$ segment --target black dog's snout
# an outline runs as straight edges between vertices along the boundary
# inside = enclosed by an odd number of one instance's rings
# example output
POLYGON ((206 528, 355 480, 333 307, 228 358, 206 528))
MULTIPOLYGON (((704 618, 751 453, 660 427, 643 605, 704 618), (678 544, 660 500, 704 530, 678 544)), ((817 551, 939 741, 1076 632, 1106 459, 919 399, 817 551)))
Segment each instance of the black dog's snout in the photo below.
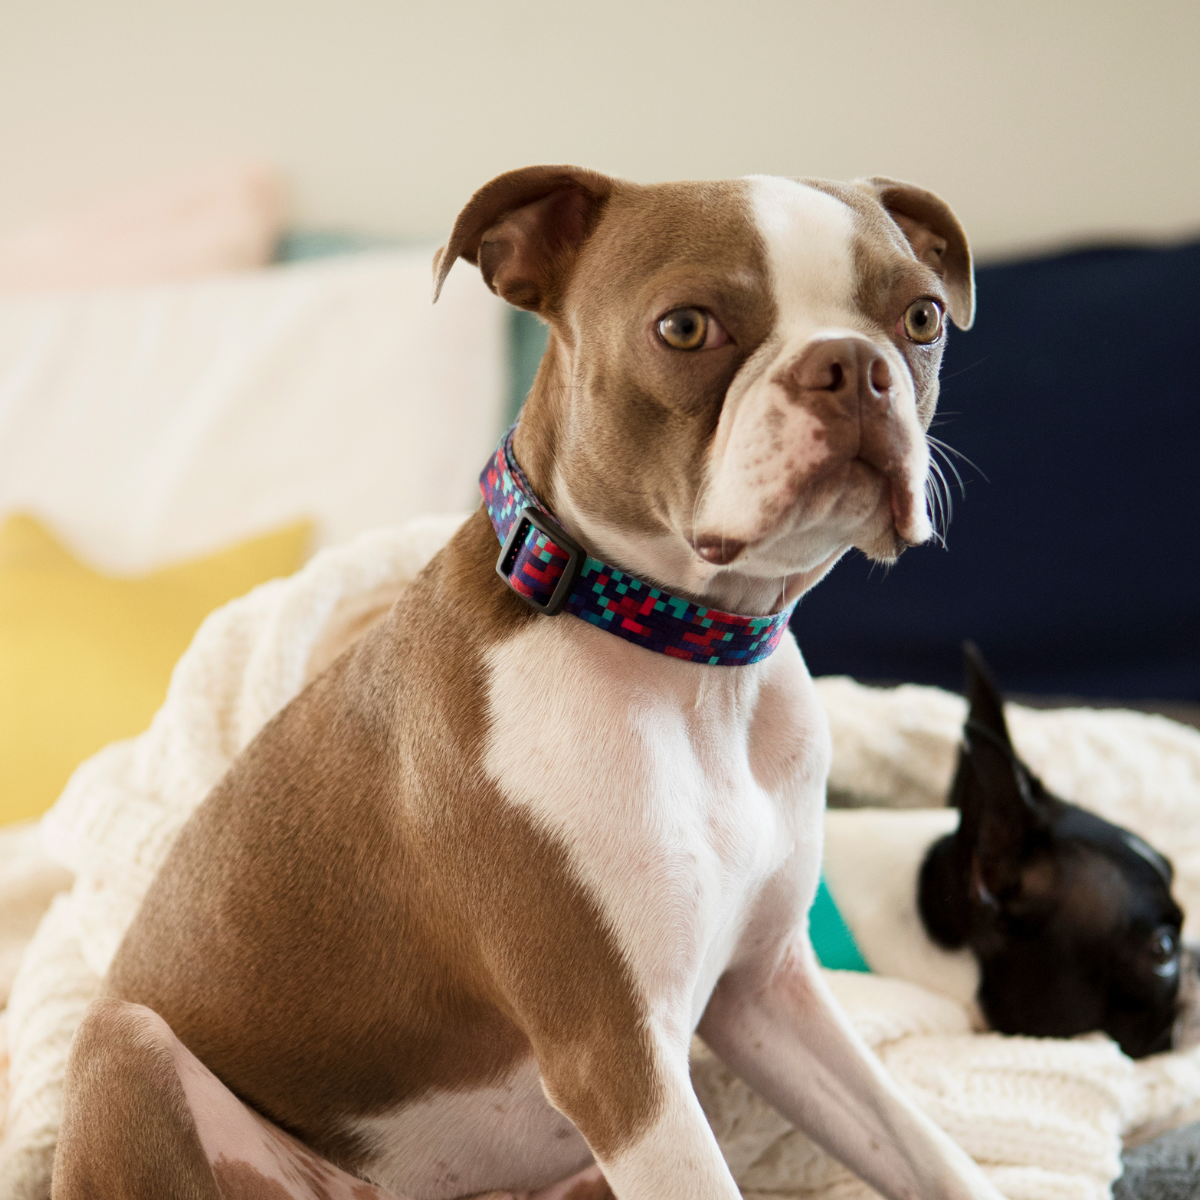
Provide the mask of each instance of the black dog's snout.
POLYGON ((1177 993, 1175 1018, 1170 1031, 1170 1048, 1177 1050, 1187 1049, 1200 1043, 1200 943, 1185 943, 1181 954, 1179 988, 1177 993))

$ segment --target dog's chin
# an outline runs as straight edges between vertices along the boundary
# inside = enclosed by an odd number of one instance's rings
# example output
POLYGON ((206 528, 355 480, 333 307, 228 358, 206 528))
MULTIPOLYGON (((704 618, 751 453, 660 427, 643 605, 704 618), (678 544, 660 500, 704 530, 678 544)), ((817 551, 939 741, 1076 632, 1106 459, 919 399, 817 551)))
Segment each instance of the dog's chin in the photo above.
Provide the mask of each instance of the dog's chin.
POLYGON ((900 556, 912 544, 901 536, 890 519, 882 527, 874 531, 868 536, 854 542, 854 546, 873 562, 885 565, 890 565, 896 562, 900 556))
POLYGON ((791 537, 782 532, 774 539, 776 546, 776 560, 791 559, 782 573, 792 575, 810 572, 820 563, 838 557, 853 546, 874 562, 889 565, 914 543, 903 536, 897 525, 889 492, 886 487, 875 497, 856 497, 856 503, 837 505, 827 521, 810 525, 801 520, 794 523, 791 537))
POLYGON ((886 475, 870 464, 856 458, 847 467, 838 487, 833 488, 826 501, 829 532, 833 538, 842 537, 842 550, 853 546, 873 561, 886 565, 895 562, 906 548, 926 542, 932 534, 923 495, 914 494, 901 477, 886 475))
POLYGON ((855 459, 804 489, 781 489, 782 495, 760 506, 759 525, 732 529, 726 536, 693 536, 688 549, 710 568, 725 576, 735 574, 758 580, 787 580, 787 593, 796 596, 815 584, 849 548, 857 548, 875 563, 892 564, 910 546, 926 540, 931 532, 923 502, 898 491, 898 485, 870 465, 855 459))

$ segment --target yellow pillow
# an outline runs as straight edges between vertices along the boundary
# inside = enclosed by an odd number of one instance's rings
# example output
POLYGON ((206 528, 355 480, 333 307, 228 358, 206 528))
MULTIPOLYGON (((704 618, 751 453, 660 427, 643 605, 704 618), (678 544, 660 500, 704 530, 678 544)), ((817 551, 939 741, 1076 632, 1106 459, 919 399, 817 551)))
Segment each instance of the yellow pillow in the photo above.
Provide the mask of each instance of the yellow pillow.
POLYGON ((13 515, 0 526, 0 824, 40 815, 54 802, 76 765, 112 740, 141 733, 163 701, 173 666, 208 613, 265 580, 293 572, 303 563, 312 523, 301 521, 212 555, 134 578, 108 577, 81 563, 40 523, 28 515, 13 515))

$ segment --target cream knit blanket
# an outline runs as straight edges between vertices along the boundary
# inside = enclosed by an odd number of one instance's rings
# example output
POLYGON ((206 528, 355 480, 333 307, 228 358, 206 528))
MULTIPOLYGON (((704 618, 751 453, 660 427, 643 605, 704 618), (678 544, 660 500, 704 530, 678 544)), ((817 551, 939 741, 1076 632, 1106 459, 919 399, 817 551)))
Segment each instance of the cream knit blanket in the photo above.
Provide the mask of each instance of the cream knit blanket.
MULTIPOLYGON (((145 734, 105 750, 81 766, 41 828, 48 858, 75 875, 73 888, 54 899, 22 960, 9 1001, 10 1092, 6 1133, 0 1152, 0 1198, 46 1200, 68 1043, 152 876, 179 828, 258 729, 296 693, 343 633, 396 594, 447 538, 457 521, 443 518, 364 535, 349 545, 324 551, 295 577, 268 583, 209 617, 175 670, 167 700, 145 734)), ((830 972, 832 983, 856 1026, 911 1095, 981 1162, 1010 1200, 1099 1200, 1118 1172, 1122 1137, 1179 1124, 1200 1106, 1200 1055, 1175 1053, 1134 1065, 1108 1040, 1042 1041, 972 1033, 966 1011, 956 1002, 896 979, 830 972)), ((1157 719, 1109 713, 1121 728, 1095 722, 1106 713, 1013 713, 1013 727, 1021 751, 1052 787, 1132 826, 1173 855, 1180 872, 1179 897, 1200 915, 1200 827, 1192 818, 1200 801, 1200 735, 1157 719)), ((821 683, 835 726, 835 788, 874 801, 941 804, 963 715, 961 700, 927 688, 876 693, 839 679, 821 683)), ((694 1083, 745 1195, 855 1200, 873 1195, 732 1077, 697 1042, 694 1054, 694 1083)))

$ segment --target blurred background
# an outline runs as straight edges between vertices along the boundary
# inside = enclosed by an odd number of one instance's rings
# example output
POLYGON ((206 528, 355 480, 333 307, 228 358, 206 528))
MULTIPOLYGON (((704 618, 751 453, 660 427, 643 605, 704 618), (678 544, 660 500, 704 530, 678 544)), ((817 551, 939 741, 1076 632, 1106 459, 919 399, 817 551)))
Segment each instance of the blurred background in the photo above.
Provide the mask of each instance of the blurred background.
POLYGON ((643 181, 767 173, 842 178, 883 172, 918 181, 950 198, 982 254, 991 256, 1115 236, 1185 234, 1200 223, 1200 157, 1195 152, 1200 17, 1194 4, 1108 2, 982 5, 933 0, 917 5, 693 0, 685 5, 617 0, 600 5, 474 0, 440 5, 384 0, 209 0, 204 5, 166 5, 148 0, 43 0, 7 9, 0 58, 1 224, 10 228, 107 187, 236 155, 264 158, 287 171, 294 223, 410 237, 441 237, 468 194, 493 174, 530 162, 578 162, 643 181))
POLYGON ((113 737, 138 732, 161 700, 170 667, 209 608, 369 527, 474 505, 476 470, 526 392, 543 338, 537 322, 509 312, 461 265, 436 310, 429 305, 429 257, 473 189, 504 169, 535 162, 575 162, 643 181, 766 173, 844 178, 887 173, 943 194, 968 228, 980 265, 977 328, 950 336, 936 437, 945 442, 954 512, 941 545, 912 550, 889 572, 850 556, 799 607, 794 626, 813 671, 958 686, 961 639, 978 640, 1005 685, 1022 693, 1154 705, 1187 716, 1200 700, 1200 559, 1198 541, 1200 186, 1200 7, 1192 3, 758 3, 506 2, 415 5, 385 0, 212 0, 188 7, 137 0, 47 0, 6 9, 0 57, 0 816, 32 815, 52 801, 75 762, 113 737))

